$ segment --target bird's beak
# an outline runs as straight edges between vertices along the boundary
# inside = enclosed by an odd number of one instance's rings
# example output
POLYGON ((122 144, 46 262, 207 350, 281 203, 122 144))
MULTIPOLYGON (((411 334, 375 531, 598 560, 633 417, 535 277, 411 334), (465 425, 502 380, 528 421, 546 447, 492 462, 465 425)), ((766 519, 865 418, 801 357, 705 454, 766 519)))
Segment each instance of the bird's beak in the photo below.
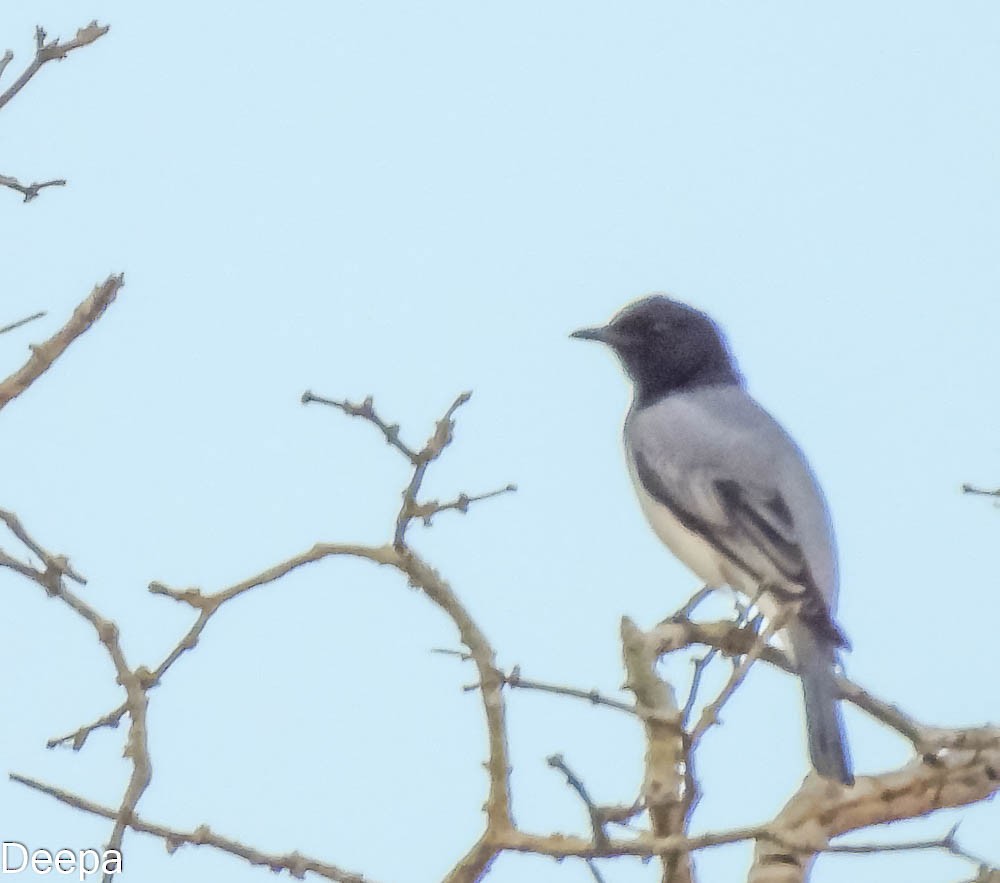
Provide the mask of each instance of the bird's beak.
POLYGON ((612 329, 605 327, 584 328, 573 332, 570 337, 578 339, 590 340, 594 340, 605 343, 611 343, 613 335, 612 329))

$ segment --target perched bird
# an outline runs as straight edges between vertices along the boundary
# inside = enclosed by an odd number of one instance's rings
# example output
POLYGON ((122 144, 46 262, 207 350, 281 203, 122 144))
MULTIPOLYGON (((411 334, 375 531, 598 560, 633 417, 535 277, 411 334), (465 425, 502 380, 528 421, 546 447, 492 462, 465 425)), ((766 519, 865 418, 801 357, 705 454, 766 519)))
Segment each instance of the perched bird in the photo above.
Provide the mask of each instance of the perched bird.
POLYGON ((634 399, 625 422, 624 437, 628 467, 644 514, 661 541, 709 587, 728 586, 754 599, 769 617, 786 604, 791 617, 784 627, 803 687, 810 757, 817 773, 848 785, 854 783, 839 706, 835 670, 838 648, 848 644, 835 619, 838 585, 836 546, 825 498, 802 452, 788 434, 748 392, 719 327, 700 310, 656 294, 624 307, 606 326, 575 331, 572 337, 600 341, 615 350, 634 386, 634 399))

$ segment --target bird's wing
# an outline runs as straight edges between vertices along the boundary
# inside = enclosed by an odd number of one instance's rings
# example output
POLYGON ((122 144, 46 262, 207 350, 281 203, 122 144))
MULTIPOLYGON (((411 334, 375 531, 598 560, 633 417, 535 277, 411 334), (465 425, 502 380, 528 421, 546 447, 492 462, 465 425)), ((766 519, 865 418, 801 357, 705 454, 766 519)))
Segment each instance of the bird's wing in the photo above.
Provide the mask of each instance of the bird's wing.
POLYGON ((802 600, 801 617, 839 644, 847 643, 832 618, 830 607, 836 594, 832 535, 822 495, 800 451, 778 424, 740 388, 708 388, 670 397, 629 417, 628 440, 637 475, 648 494, 668 508, 683 525, 704 539, 757 583, 778 595, 802 600))

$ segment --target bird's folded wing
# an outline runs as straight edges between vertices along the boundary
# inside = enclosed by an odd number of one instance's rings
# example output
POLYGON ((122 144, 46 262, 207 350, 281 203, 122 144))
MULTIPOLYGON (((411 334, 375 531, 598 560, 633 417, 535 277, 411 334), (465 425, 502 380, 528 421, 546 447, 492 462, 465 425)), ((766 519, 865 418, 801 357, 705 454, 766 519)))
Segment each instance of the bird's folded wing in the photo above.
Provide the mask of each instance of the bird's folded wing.
POLYGON ((761 586, 787 598, 802 601, 801 616, 840 645, 847 642, 833 621, 823 596, 812 575, 796 529, 792 511, 779 492, 763 483, 736 476, 723 465, 708 463, 680 468, 667 457, 658 457, 639 446, 633 450, 637 474, 648 494, 668 508, 685 527, 702 537, 761 586))

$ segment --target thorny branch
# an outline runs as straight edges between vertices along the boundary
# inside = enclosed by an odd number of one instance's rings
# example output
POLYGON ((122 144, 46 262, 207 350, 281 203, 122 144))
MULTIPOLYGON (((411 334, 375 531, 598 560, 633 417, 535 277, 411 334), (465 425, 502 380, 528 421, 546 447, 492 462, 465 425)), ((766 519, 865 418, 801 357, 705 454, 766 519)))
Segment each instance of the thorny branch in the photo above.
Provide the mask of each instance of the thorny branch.
POLYGON ((0 382, 0 410, 30 387, 63 354, 70 344, 86 331, 98 320, 113 301, 124 284, 123 274, 109 276, 103 283, 96 286, 88 297, 81 302, 65 325, 43 343, 30 346, 31 355, 21 367, 0 382))
MULTIPOLYGON (((110 656, 127 697, 119 707, 49 745, 68 743, 79 749, 93 730, 131 720, 126 752, 134 764, 129 786, 119 808, 108 807, 26 776, 12 774, 11 779, 77 809, 115 821, 111 844, 119 843, 126 827, 161 838, 172 852, 183 845, 207 846, 299 878, 308 873, 340 883, 364 883, 364 876, 297 853, 268 854, 213 832, 204 825, 185 832, 142 819, 135 811, 152 771, 144 726, 148 695, 177 661, 197 645, 210 619, 230 600, 274 582, 301 567, 333 557, 355 557, 394 568, 451 618, 467 651, 451 651, 476 665, 486 723, 488 788, 485 830, 445 878, 452 883, 470 883, 483 877, 498 854, 507 851, 586 860, 596 880, 601 878, 592 860, 619 856, 660 857, 664 880, 673 883, 695 879, 689 855, 695 851, 747 840, 756 841, 752 883, 804 881, 813 861, 821 853, 937 848, 974 861, 955 841, 954 832, 939 841, 881 846, 832 843, 833 839, 850 831, 988 798, 1000 789, 1000 729, 988 727, 950 730, 925 726, 843 678, 839 682, 843 697, 899 731, 915 746, 917 756, 905 768, 878 776, 859 776, 855 788, 843 788, 811 775, 778 816, 768 822, 719 832, 689 834, 688 821, 696 796, 693 748, 757 658, 791 672, 789 660, 767 641, 782 621, 770 622, 761 634, 741 622, 697 623, 688 618, 692 605, 645 633, 628 619, 622 620, 622 646, 632 704, 596 692, 524 679, 516 667, 507 675, 496 666, 495 651, 448 583, 406 543, 406 528, 413 519, 457 506, 418 502, 425 471, 452 440, 454 411, 469 398, 465 393, 455 400, 422 448, 414 450, 399 439, 399 427, 379 418, 370 399, 358 405, 306 395, 303 400, 329 404, 372 423, 413 468, 389 542, 376 546, 323 542, 243 581, 213 593, 152 583, 149 591, 189 606, 197 613, 191 627, 156 667, 130 669, 121 651, 116 627, 65 587, 64 580, 83 581, 65 557, 51 554, 30 536, 13 513, 0 510, 0 519, 42 566, 0 551, 0 564, 28 577, 91 623, 110 656), (550 759, 585 803, 591 818, 590 837, 533 833, 517 828, 512 820, 507 726, 503 690, 504 686, 564 695, 629 712, 642 722, 646 732, 646 774, 639 806, 596 807, 582 782, 558 755, 550 759), (701 644, 727 656, 742 657, 725 687, 688 734, 672 688, 655 670, 660 655, 701 644), (640 806, 650 814, 651 830, 631 839, 610 838, 605 825, 632 817, 640 806)), ((478 498, 461 494, 466 506, 478 498)))
MULTIPOLYGON (((438 458, 452 438, 454 411, 470 397, 466 392, 453 402, 425 445, 417 452, 398 439, 398 431, 376 415, 370 399, 360 406, 340 408, 377 425, 392 445, 407 457, 414 467, 391 543, 381 546, 318 543, 308 550, 233 586, 208 595, 196 588, 174 589, 156 581, 149 586, 151 593, 167 597, 196 609, 195 622, 156 668, 119 669, 119 678, 132 684, 124 704, 66 736, 50 740, 49 747, 69 742, 78 750, 96 728, 117 726, 123 716, 137 714, 143 728, 147 693, 181 657, 196 646, 209 620, 228 602, 253 589, 275 582, 299 567, 334 556, 358 557, 395 568, 452 619, 472 661, 477 667, 488 731, 489 794, 486 805, 487 827, 481 838, 457 864, 448 878, 455 881, 475 880, 484 873, 499 850, 497 843, 513 826, 510 810, 509 759, 502 687, 505 680, 495 664, 495 654, 487 639, 444 579, 405 544, 405 529, 411 519, 428 465, 438 458)), ((306 870, 334 880, 360 881, 362 877, 344 872, 334 866, 293 854, 289 857, 265 856, 233 841, 213 835, 203 826, 190 835, 136 820, 135 805, 141 793, 130 788, 122 808, 117 812, 20 775, 15 780, 74 806, 116 820, 115 835, 120 843, 119 826, 161 835, 169 844, 196 843, 213 846, 275 869, 286 869, 299 876, 306 870)), ((475 498, 462 494, 466 508, 475 498)))
MULTIPOLYGON (((190 831, 181 831, 146 821, 134 813, 128 825, 135 831, 152 835, 162 839, 171 853, 184 846, 206 846, 244 859, 253 866, 263 866, 274 872, 285 870, 296 879, 302 879, 306 872, 340 883, 374 883, 371 879, 362 875, 342 870, 334 865, 306 857, 294 852, 282 855, 268 854, 216 833, 205 824, 190 831)), ((67 805, 85 812, 109 819, 116 819, 117 811, 37 780, 16 774, 9 774, 11 780, 37 791, 46 794, 67 805)))
POLYGON ((636 713, 634 705, 605 695, 596 689, 587 690, 549 683, 523 677, 519 666, 515 666, 509 673, 504 675, 504 684, 512 688, 531 690, 581 699, 593 705, 602 706, 632 714, 636 713))
MULTIPOLYGON (((9 87, 0 94, 0 110, 4 107, 38 72, 46 63, 55 60, 63 60, 70 52, 94 42, 108 32, 110 26, 99 26, 95 20, 85 27, 78 30, 74 38, 63 43, 58 39, 46 41, 47 34, 40 26, 35 29, 35 53, 33 59, 9 87)), ((34 200, 44 188, 67 185, 65 179, 55 179, 24 185, 15 177, 0 174, 0 185, 21 193, 24 203, 34 200)), ((0 78, 14 57, 13 52, 8 49, 0 59, 0 78)))
MULTIPOLYGON (((657 657, 651 644, 633 621, 626 617, 621 620, 620 631, 626 677, 625 688, 634 694, 637 708, 642 715, 646 741, 644 772, 641 799, 648 812, 653 835, 657 837, 678 836, 686 832, 696 786, 693 775, 693 763, 687 749, 686 736, 681 725, 681 714, 673 687, 658 674, 656 667, 657 657)), ((661 855, 663 883, 692 883, 693 869, 687 851, 677 851, 661 855)))
MULTIPOLYGON (((456 883, 481 879, 500 851, 527 852, 559 858, 660 857, 670 883, 694 878, 688 855, 694 851, 752 839, 758 844, 752 880, 763 883, 787 879, 767 875, 774 870, 802 869, 800 880, 820 853, 862 850, 830 842, 841 834, 885 821, 984 799, 998 790, 996 771, 1000 766, 1000 731, 989 727, 951 731, 922 725, 843 678, 840 685, 843 696, 911 739, 920 756, 901 770, 880 776, 859 777, 854 789, 843 789, 810 776, 782 813, 768 823, 692 836, 686 828, 696 791, 690 735, 684 732, 673 689, 656 673, 656 659, 664 653, 701 644, 743 660, 716 701, 721 706, 756 658, 789 671, 791 666, 780 650, 766 643, 777 622, 760 634, 740 622, 698 623, 678 614, 645 633, 628 620, 622 621, 622 641, 633 705, 595 692, 524 679, 517 668, 506 675, 496 666, 494 650, 444 579, 405 543, 405 528, 417 503, 424 472, 451 440, 453 412, 466 398, 458 397, 421 450, 414 450, 400 441, 397 428, 378 417, 370 400, 358 406, 335 402, 340 409, 367 418, 414 467, 391 541, 381 546, 322 543, 228 588, 207 594, 196 588, 176 589, 153 582, 149 591, 187 605, 198 612, 193 624, 169 654, 152 670, 140 667, 132 673, 120 658, 115 669, 129 685, 123 705, 54 743, 69 742, 79 749, 93 729, 115 725, 126 715, 144 716, 146 694, 184 654, 195 648, 209 620, 228 602, 249 591, 272 583, 300 567, 336 556, 358 557, 395 568, 451 618, 467 651, 456 654, 475 663, 486 718, 489 784, 485 831, 445 878, 456 883), (576 789, 591 813, 591 837, 531 833, 515 827, 512 819, 503 686, 561 694, 630 712, 642 721, 647 733, 646 775, 642 804, 652 819, 652 831, 629 840, 608 837, 603 825, 636 812, 596 807, 585 790, 576 789), (400 522, 404 526, 402 543, 397 542, 400 522)), ((329 880, 361 883, 364 877, 298 854, 270 855, 216 834, 204 826, 184 832, 138 818, 130 794, 117 810, 26 777, 14 776, 15 780, 86 812, 115 820, 115 824, 162 838, 172 850, 183 844, 208 846, 296 876, 309 872, 329 880)), ((0 517, 45 567, 45 571, 7 555, 0 563, 37 580, 47 573, 79 579, 66 560, 45 551, 9 512, 0 517)))
POLYGON ((0 185, 16 191, 22 194, 24 203, 30 202, 38 196, 41 190, 48 187, 61 186, 65 186, 68 182, 64 179, 55 179, 42 182, 36 182, 27 185, 23 184, 14 177, 4 175, 0 175, 0 185))
POLYGON ((130 719, 130 727, 124 754, 132 762, 132 772, 119 809, 114 814, 114 826, 106 848, 120 852, 125 828, 152 777, 152 767, 148 748, 146 719, 147 701, 145 690, 136 673, 129 667, 120 643, 116 624, 102 617, 91 605, 67 588, 64 577, 81 584, 86 581, 74 571, 65 557, 51 554, 32 539, 15 514, 0 509, 0 517, 14 536, 42 561, 45 569, 38 569, 5 553, 0 554, 0 566, 9 567, 34 581, 51 597, 58 598, 92 626, 113 663, 118 682, 126 691, 125 703, 130 719))
MULTIPOLYGON (((25 69, 6 90, 0 93, 0 110, 14 97, 18 94, 43 66, 50 61, 64 59, 70 52, 94 42, 108 32, 110 26, 99 26, 95 20, 78 30, 74 38, 64 43, 57 39, 46 42, 47 33, 41 27, 37 27, 35 33, 36 50, 33 59, 25 69)), ((8 49, 3 59, 3 64, 0 68, 0 76, 13 58, 13 54, 8 49)))

